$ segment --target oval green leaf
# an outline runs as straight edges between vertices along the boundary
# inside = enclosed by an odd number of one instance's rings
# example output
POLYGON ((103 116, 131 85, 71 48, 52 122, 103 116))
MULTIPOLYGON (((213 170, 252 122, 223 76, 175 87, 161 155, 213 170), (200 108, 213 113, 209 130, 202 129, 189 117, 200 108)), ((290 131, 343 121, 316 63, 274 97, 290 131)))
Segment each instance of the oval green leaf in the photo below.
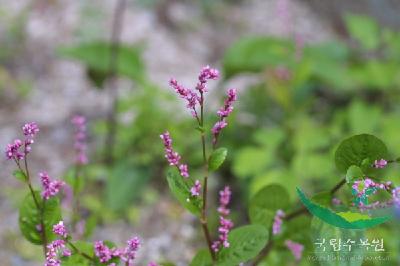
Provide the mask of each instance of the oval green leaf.
POLYGON ((277 210, 280 209, 286 209, 289 205, 290 201, 289 199, 289 195, 286 189, 280 185, 276 184, 272 184, 264 187, 258 192, 254 196, 250 201, 249 209, 249 213, 250 221, 254 224, 259 224, 264 226, 268 228, 271 224, 277 210))
POLYGON ((372 161, 383 158, 387 158, 387 148, 385 144, 379 139, 372 135, 366 134, 362 134, 353 136, 341 142, 335 153, 335 162, 338 169, 344 174, 350 166, 354 165, 358 166, 362 166, 364 160, 368 159, 372 161))
POLYGON ((212 266, 212 259, 209 250, 205 249, 201 249, 203 250, 199 250, 195 256, 190 264, 190 266, 212 266))
POLYGON ((214 171, 218 169, 222 164, 225 160, 227 155, 227 149, 225 148, 217 148, 219 149, 214 150, 209 159, 208 166, 208 167, 210 171, 214 171))
MULTIPOLYGON (((41 233, 40 233, 37 228, 40 224, 41 218, 40 220, 41 215, 39 210, 37 208, 30 192, 24 199, 20 206, 19 213, 19 226, 22 233, 27 240, 34 244, 40 245, 43 243, 41 233)), ((43 201, 40 194, 37 190, 34 195, 38 201, 40 206, 44 206, 43 214, 44 228, 48 242, 53 240, 57 237, 52 231, 52 226, 62 220, 60 205, 58 197, 53 197, 48 200, 43 201)))
POLYGON ((197 197, 193 197, 190 192, 190 190, 194 183, 191 179, 184 179, 179 173, 176 169, 170 169, 167 173, 167 181, 170 189, 175 198, 189 211, 193 214, 199 216, 202 204, 201 200, 197 197))
POLYGON ((243 262, 244 263, 249 260, 257 256, 266 244, 268 239, 269 234, 267 229, 260 225, 247 225, 235 229, 231 231, 228 238, 230 245, 230 247, 222 250, 218 255, 218 259, 217 266, 228 266, 237 265, 243 262))

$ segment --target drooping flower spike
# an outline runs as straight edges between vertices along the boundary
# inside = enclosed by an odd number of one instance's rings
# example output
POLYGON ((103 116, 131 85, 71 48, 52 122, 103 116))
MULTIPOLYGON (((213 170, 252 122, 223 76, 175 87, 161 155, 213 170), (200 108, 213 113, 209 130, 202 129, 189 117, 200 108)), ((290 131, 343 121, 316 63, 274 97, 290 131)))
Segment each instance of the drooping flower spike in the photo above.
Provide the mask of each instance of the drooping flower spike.
POLYGON ((165 153, 165 157, 171 166, 176 166, 180 173, 182 177, 188 178, 189 177, 188 166, 185 164, 180 164, 181 157, 178 153, 173 150, 172 145, 172 137, 171 139, 170 134, 167 130, 166 132, 160 135, 160 137, 163 141, 164 143, 165 153))

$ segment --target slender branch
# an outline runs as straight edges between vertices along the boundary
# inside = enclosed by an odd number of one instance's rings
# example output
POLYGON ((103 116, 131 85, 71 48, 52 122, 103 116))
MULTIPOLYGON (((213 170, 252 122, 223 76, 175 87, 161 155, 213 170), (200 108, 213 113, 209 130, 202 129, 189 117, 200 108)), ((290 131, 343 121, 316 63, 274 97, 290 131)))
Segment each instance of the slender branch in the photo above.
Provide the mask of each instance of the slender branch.
POLYGON ((76 226, 80 218, 79 210, 80 208, 79 197, 78 186, 78 182, 81 169, 81 167, 78 162, 77 164, 76 162, 75 169, 73 185, 73 190, 72 217, 72 230, 74 231, 76 230, 76 226))
POLYGON ((25 171, 22 169, 21 165, 18 160, 15 159, 16 164, 20 171, 24 174, 26 178, 25 180, 30 192, 36 208, 39 211, 40 215, 40 232, 42 240, 42 244, 44 256, 46 257, 47 249, 47 239, 45 230, 44 217, 44 211, 45 203, 43 200, 43 204, 44 205, 40 206, 39 201, 36 196, 33 188, 31 182, 28 164, 28 159, 26 155, 24 161, 25 171))
POLYGON ((117 78, 116 78, 118 70, 119 55, 120 45, 120 36, 122 29, 122 24, 124 15, 124 11, 126 8, 126 0, 117 0, 117 1, 113 17, 113 23, 111 37, 111 41, 109 63, 109 69, 108 74, 110 78, 110 91, 112 102, 112 107, 108 115, 107 122, 108 128, 108 132, 105 141, 105 161, 108 163, 112 163, 114 159, 114 154, 115 138, 117 131, 117 121, 118 99, 117 78))
POLYGON ((89 260, 93 262, 95 262, 95 259, 86 253, 79 250, 73 243, 68 240, 67 241, 67 242, 76 253, 89 260))
MULTIPOLYGON (((258 265, 264 258, 268 256, 268 255, 272 250, 274 246, 274 242, 272 236, 272 228, 271 226, 270 233, 270 238, 266 245, 254 260, 251 265, 254 266, 258 265)), ((289 221, 303 214, 309 213, 308 212, 307 208, 303 207, 299 209, 288 214, 283 218, 285 221, 289 221)), ((346 182, 345 178, 344 178, 336 185, 330 190, 331 195, 332 195, 338 191, 346 182)))
POLYGON ((204 127, 204 97, 203 92, 200 91, 200 109, 201 107, 200 116, 200 121, 199 125, 201 129, 201 137, 202 149, 204 169, 205 173, 203 185, 203 201, 200 220, 207 243, 209 251, 213 261, 215 261, 216 257, 214 252, 212 248, 212 241, 208 226, 207 217, 207 201, 208 179, 208 163, 206 151, 206 144, 204 130, 203 125, 204 127))

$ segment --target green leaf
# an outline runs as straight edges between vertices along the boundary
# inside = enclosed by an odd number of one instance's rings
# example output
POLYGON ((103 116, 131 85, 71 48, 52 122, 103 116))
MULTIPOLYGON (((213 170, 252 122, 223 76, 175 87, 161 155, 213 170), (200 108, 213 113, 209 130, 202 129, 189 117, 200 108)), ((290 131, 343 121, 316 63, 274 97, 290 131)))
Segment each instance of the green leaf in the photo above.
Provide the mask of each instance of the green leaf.
POLYGON ((207 249, 201 249, 203 250, 199 250, 195 256, 190 264, 190 266, 211 266, 213 265, 209 250, 207 249))
POLYGON ((350 184, 351 183, 352 183, 356 180, 360 179, 364 177, 364 174, 360 167, 353 165, 349 167, 346 174, 346 182, 350 184))
POLYGON ((208 166, 210 171, 214 171, 218 169, 222 164, 225 160, 227 155, 227 149, 225 148, 219 148, 215 150, 214 150, 209 159, 208 166))
POLYGON ((223 60, 223 71, 226 78, 228 78, 243 72, 259 72, 263 70, 268 66, 274 66, 281 65, 291 60, 293 61, 293 43, 289 41, 263 37, 258 37, 254 38, 248 38, 242 39, 232 45, 225 54, 223 60))
POLYGON ((252 224, 259 224, 269 228, 270 224, 271 224, 277 210, 280 209, 286 209, 289 205, 289 195, 285 188, 277 184, 273 184, 266 186, 262 189, 250 200, 249 211, 249 216, 252 224))
POLYGON ((358 240, 364 238, 364 230, 355 230, 338 228, 330 225, 315 217, 311 221, 311 240, 314 244, 314 251, 313 255, 320 259, 319 261, 319 265, 324 266, 357 266, 362 265, 363 260, 357 259, 357 255, 358 256, 362 257, 365 251, 365 248, 357 244, 358 240), (342 240, 342 245, 340 251, 334 251, 332 247, 329 242, 332 239, 342 240), (343 245, 349 239, 357 242, 351 245, 351 252, 348 247, 343 245), (327 256, 346 258, 346 260, 326 260, 327 256), (325 251, 314 243, 321 243, 325 238, 325 251))
POLYGON ((242 262, 244 263, 258 255, 259 253, 267 243, 269 233, 267 229, 260 225, 247 225, 235 229, 230 232, 228 238, 230 245, 230 247, 222 250, 218 255, 218 259, 217 266, 228 266, 237 265, 242 262))
POLYGON ((106 203, 112 210, 117 211, 122 211, 130 205, 134 199, 139 197, 143 191, 143 187, 147 184, 149 174, 146 171, 134 166, 124 163, 120 163, 115 166, 111 173, 107 181, 106 192, 106 203))
MULTIPOLYGON (((100 84, 105 79, 109 72, 110 62, 111 44, 106 42, 91 42, 68 47, 61 47, 57 52, 63 57, 81 61, 87 67, 89 75, 96 82, 100 84)), ((136 47, 121 45, 120 44, 118 54, 118 59, 117 74, 134 80, 138 82, 143 81, 145 73, 144 72, 144 64, 141 59, 140 50, 136 47)))
POLYGON ((366 49, 374 49, 378 48, 380 40, 379 28, 376 22, 371 18, 367 16, 357 15, 350 15, 346 16, 345 20, 347 28, 351 36, 358 41, 359 41, 362 46, 366 49))
POLYGON ((315 216, 319 218, 325 222, 329 224, 340 228, 349 229, 361 229, 373 227, 383 223, 387 221, 393 217, 390 216, 385 216, 373 218, 365 216, 360 216, 354 213, 340 213, 340 215, 327 208, 321 206, 315 203, 308 199, 301 189, 297 188, 300 199, 308 210, 315 216))
MULTIPOLYGON (((19 226, 22 233, 27 240, 34 244, 40 245, 43 243, 41 233, 36 229, 40 224, 41 218, 41 212, 37 208, 30 192, 24 199, 20 205, 19 214, 19 226)), ((52 231, 52 226, 62 220, 60 205, 58 197, 53 197, 48 200, 43 201, 39 191, 35 191, 35 195, 41 208, 44 204, 43 216, 44 228, 48 242, 53 240, 57 237, 52 231)))
MULTIPOLYGON (((86 258, 81 255, 76 253, 72 248, 70 248, 72 251, 72 255, 68 257, 61 257, 62 264, 60 265, 65 266, 78 266, 76 265, 83 266, 87 266, 91 265, 90 261, 86 258)), ((94 256, 94 252, 93 243, 86 242, 82 241, 77 241, 73 243, 74 245, 79 251, 84 253, 92 257, 94 256)))
POLYGON ((193 215, 199 216, 202 204, 201 200, 197 197, 193 197, 190 192, 191 187, 194 185, 193 181, 190 179, 184 179, 179 173, 177 169, 170 169, 167 174, 167 181, 170 189, 172 193, 178 201, 182 204, 184 208, 191 212, 193 215))
POLYGON ((26 177, 25 173, 19 170, 15 170, 13 173, 13 176, 20 181, 25 182, 27 178, 26 177))
POLYGON ((387 158, 387 148, 385 144, 379 139, 372 135, 366 134, 362 134, 353 136, 341 142, 335 153, 335 162, 338 169, 342 172, 346 172, 349 167, 353 165, 360 166, 362 165, 363 160, 368 159, 372 161, 383 158, 387 158))

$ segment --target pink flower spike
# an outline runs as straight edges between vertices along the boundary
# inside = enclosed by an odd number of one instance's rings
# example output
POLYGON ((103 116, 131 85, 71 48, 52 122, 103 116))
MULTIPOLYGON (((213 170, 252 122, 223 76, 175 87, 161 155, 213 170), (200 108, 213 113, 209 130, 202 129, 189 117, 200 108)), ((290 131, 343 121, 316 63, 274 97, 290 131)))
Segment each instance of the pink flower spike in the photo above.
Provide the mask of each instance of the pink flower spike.
POLYGON ((64 221, 60 221, 59 223, 54 225, 53 227, 53 231, 55 234, 60 236, 64 238, 67 238, 68 234, 68 232, 63 222, 64 221))
POLYGON ((198 180, 196 180, 194 185, 191 189, 190 191, 192 196, 199 196, 201 191, 201 182, 198 180))
POLYGON ((208 80, 215 80, 219 78, 219 71, 216 69, 210 68, 210 66, 205 66, 207 67, 203 67, 198 77, 199 82, 197 83, 196 88, 201 94, 207 92, 206 84, 208 80))
POLYGON ((222 190, 219 192, 220 198, 219 202, 220 204, 218 208, 218 212, 222 215, 226 215, 225 216, 229 215, 230 211, 227 207, 228 203, 229 204, 231 196, 231 192, 229 186, 225 186, 224 190, 222 190))
POLYGON ((230 202, 231 196, 231 191, 229 187, 230 186, 225 186, 225 188, 219 192, 220 197, 219 202, 220 204, 218 208, 218 212, 220 213, 220 224, 218 229, 219 235, 218 240, 214 241, 212 245, 212 249, 216 252, 220 251, 221 246, 225 248, 229 248, 228 235, 230 231, 230 230, 233 226, 233 222, 229 219, 225 218, 228 214, 229 216, 230 211, 227 207, 227 206, 230 202))
POLYGON ((286 240, 285 243, 285 244, 289 250, 290 250, 297 261, 299 261, 301 259, 303 250, 304 250, 304 246, 300 244, 290 240, 286 240))

